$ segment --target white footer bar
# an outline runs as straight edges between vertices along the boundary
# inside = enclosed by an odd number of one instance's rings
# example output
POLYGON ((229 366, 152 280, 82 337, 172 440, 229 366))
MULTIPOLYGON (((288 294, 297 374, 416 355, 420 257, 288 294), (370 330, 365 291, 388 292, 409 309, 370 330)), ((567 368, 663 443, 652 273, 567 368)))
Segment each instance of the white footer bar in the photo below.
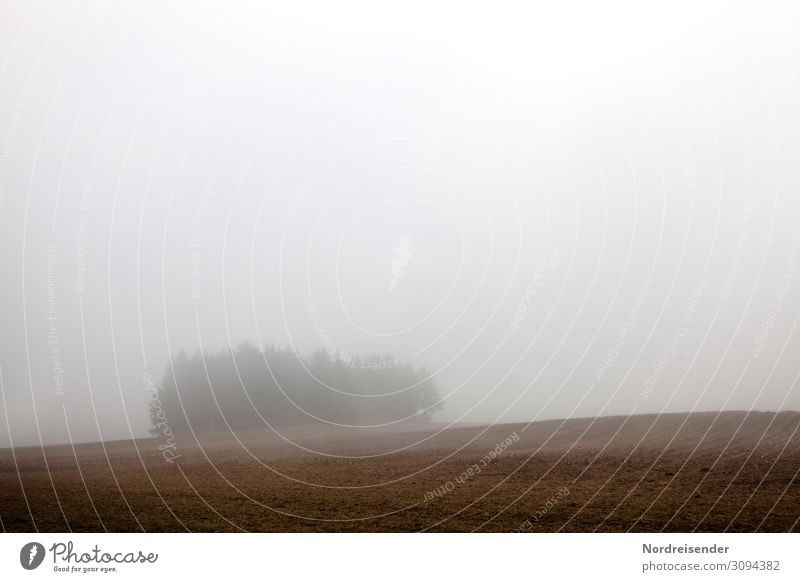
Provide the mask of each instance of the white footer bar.
POLYGON ((0 539, 0 580, 25 580, 68 579, 79 580, 169 580, 194 576, 200 580, 245 580, 257 574, 258 579, 347 581, 488 580, 526 579, 531 580, 743 580, 800 580, 800 537, 794 534, 1 534, 0 539))

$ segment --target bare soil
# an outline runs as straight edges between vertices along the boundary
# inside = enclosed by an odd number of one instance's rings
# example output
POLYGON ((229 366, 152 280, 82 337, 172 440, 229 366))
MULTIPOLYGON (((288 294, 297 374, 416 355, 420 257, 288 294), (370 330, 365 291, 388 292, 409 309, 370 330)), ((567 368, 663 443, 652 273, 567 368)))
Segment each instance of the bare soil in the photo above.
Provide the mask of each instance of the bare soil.
POLYGON ((384 430, 293 427, 279 435, 270 430, 231 434, 183 435, 175 441, 176 460, 167 463, 160 449, 165 438, 0 450, 0 518, 4 531, 341 531, 422 531, 711 532, 800 531, 800 412, 715 412, 706 413, 632 416, 485 426, 408 425, 384 430))

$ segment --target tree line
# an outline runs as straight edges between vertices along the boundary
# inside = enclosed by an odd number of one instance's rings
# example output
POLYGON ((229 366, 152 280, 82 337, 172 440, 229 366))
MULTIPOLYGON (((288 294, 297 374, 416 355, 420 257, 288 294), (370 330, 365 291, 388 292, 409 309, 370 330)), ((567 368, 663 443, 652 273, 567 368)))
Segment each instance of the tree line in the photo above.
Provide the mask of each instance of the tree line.
POLYGON ((147 404, 153 434, 159 432, 158 426, 167 424, 174 433, 251 429, 273 425, 287 425, 319 422, 352 425, 374 425, 409 419, 429 420, 442 406, 435 381, 424 368, 417 369, 388 355, 345 358, 319 350, 304 358, 295 351, 273 346, 259 347, 246 343, 229 350, 180 353, 167 365, 161 381, 147 404))

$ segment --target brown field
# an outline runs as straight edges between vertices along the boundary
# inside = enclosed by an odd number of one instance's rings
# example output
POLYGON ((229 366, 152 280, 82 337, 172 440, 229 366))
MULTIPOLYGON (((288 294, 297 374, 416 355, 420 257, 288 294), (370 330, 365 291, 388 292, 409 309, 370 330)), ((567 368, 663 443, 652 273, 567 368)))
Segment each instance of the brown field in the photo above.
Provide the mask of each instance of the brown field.
POLYGON ((736 532, 800 530, 800 412, 727 412, 636 416, 449 428, 427 424, 384 430, 286 429, 287 442, 270 431, 180 437, 176 443, 179 456, 173 464, 166 462, 158 449, 165 439, 116 442, 0 450, 0 517, 4 531, 517 531, 679 531, 736 532), (520 438, 492 459, 494 447, 516 432, 520 438))

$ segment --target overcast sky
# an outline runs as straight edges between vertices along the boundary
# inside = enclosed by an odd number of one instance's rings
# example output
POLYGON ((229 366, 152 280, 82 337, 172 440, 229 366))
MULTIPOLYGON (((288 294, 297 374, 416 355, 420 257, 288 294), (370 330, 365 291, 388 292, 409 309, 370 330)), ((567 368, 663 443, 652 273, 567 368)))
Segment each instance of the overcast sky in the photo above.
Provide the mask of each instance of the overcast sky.
POLYGON ((453 3, 293 3, 32 2, 9 0, 0 6, 0 369, 4 414, 0 416, 0 445, 139 437, 147 432, 144 372, 160 378, 171 354, 200 348, 219 349, 245 341, 289 345, 305 353, 329 344, 344 353, 389 352, 433 371, 446 402, 438 421, 500 422, 578 416, 720 409, 798 409, 800 282, 800 44, 795 3, 666 3, 646 10, 641 3, 544 3, 538 6, 453 3))

